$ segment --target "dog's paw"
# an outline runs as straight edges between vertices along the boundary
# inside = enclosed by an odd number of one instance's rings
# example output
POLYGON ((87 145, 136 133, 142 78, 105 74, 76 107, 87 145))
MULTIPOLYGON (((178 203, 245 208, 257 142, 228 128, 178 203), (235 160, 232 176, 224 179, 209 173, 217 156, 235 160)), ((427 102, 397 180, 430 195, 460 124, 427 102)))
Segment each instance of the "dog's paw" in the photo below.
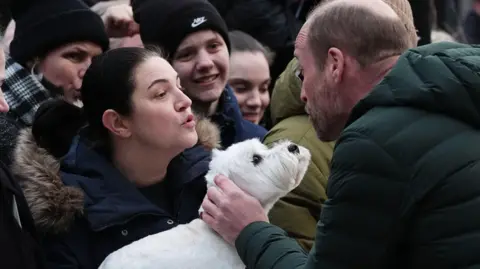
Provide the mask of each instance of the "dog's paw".
POLYGON ((199 210, 198 213, 199 211, 199 217, 204 211, 203 206, 202 208, 201 206, 199 210))

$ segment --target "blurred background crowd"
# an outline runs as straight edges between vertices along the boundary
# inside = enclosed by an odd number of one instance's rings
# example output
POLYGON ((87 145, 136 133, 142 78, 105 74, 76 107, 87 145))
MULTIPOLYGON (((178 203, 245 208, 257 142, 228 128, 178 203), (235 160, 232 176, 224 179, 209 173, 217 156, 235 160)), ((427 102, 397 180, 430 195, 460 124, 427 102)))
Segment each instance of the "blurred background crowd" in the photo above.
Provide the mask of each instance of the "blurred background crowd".
MULTIPOLYGON (((292 58, 295 38, 302 25, 305 21, 309 11, 322 0, 251 0, 245 1, 231 0, 227 1, 221 0, 210 0, 225 21, 229 31, 238 30, 249 35, 273 52, 269 62, 270 81, 274 82, 285 68, 292 58)), ((418 46, 440 41, 453 41, 472 44, 480 42, 480 0, 409 0, 413 13, 414 23, 419 37, 418 46)), ((13 36, 14 28, 11 11, 9 7, 9 1, 1 1, 0 6, 0 27, 7 30, 3 43, 8 52, 8 43, 13 36)), ((130 0, 83 0, 91 9, 101 16, 105 17, 112 13, 112 6, 130 4, 130 0)), ((141 40, 139 34, 131 36, 117 38, 110 36, 111 48, 126 46, 141 46, 141 40)), ((261 124, 269 130, 273 125, 270 114, 270 110, 267 106, 261 124)), ((269 83, 269 95, 271 95, 274 83, 269 83)), ((270 100, 263 101, 268 104, 270 100)))

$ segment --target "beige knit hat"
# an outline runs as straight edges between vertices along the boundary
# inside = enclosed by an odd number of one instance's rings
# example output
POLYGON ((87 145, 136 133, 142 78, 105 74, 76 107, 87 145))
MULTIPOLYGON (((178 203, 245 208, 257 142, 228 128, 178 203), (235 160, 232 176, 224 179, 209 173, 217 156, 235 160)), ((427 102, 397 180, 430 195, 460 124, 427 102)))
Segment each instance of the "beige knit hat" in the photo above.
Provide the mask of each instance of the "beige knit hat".
POLYGON ((408 0, 382 0, 386 3, 397 13, 401 20, 404 24, 410 36, 411 41, 411 45, 412 47, 416 47, 418 42, 418 37, 414 22, 412 10, 410 4, 408 0))

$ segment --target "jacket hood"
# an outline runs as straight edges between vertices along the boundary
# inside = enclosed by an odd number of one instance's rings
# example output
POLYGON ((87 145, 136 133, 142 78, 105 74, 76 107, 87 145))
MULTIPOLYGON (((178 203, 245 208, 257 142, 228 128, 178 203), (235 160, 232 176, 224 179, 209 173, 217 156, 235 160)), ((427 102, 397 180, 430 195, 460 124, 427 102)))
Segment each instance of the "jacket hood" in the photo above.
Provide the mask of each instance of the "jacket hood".
MULTIPOLYGON (((56 159, 43 148, 39 147, 36 143, 32 134, 31 129, 28 128, 21 131, 18 138, 18 142, 14 154, 14 161, 12 165, 12 172, 19 181, 30 209, 36 226, 39 232, 46 233, 58 233, 67 230, 71 225, 77 216, 82 215, 88 203, 89 198, 84 196, 85 190, 73 186, 79 184, 64 184, 65 180, 63 169, 69 170, 73 169, 67 164, 77 157, 66 157, 63 161, 56 159)), ((197 124, 197 130, 199 138, 199 142, 205 149, 203 154, 206 155, 210 149, 217 147, 220 144, 219 131, 217 127, 207 119, 200 119, 197 124)), ((177 156, 171 163, 174 169, 180 167, 190 156, 199 152, 199 147, 194 147, 177 156)), ((183 168, 182 172, 191 176, 192 167, 186 170, 183 168)), ((196 163, 192 163, 191 166, 196 166, 200 161, 196 163)), ((80 167, 77 169, 82 169, 86 167, 80 167)), ((77 162, 83 161, 76 159, 77 162)), ((77 165, 83 165, 78 162, 77 165)), ((88 160, 83 160, 84 163, 88 160)))
POLYGON ((399 58, 397 63, 382 81, 374 88, 370 94, 360 101, 352 111, 347 126, 374 107, 409 107, 426 111, 432 113, 443 114, 480 129, 480 47, 456 43, 442 42, 419 47, 406 52, 399 58))
POLYGON ((298 62, 296 58, 293 58, 284 71, 277 80, 272 94, 270 112, 271 110, 271 120, 274 125, 286 118, 299 115, 306 115, 305 109, 305 105, 300 97, 301 91, 301 82, 296 75, 296 70, 298 66, 298 62))

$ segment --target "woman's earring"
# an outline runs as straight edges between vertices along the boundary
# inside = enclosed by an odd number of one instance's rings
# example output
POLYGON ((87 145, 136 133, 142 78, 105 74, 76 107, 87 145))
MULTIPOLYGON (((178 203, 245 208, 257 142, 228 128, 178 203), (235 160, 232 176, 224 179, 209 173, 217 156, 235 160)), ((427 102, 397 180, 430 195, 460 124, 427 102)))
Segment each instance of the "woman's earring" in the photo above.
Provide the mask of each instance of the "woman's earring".
POLYGON ((30 71, 32 76, 36 77, 39 81, 43 79, 43 75, 39 73, 36 72, 36 68, 39 62, 39 61, 40 60, 36 59, 33 64, 30 71))
POLYGON ((31 75, 36 76, 36 74, 35 70, 38 63, 38 62, 39 61, 35 60, 32 66, 30 72, 31 70, 31 75))

